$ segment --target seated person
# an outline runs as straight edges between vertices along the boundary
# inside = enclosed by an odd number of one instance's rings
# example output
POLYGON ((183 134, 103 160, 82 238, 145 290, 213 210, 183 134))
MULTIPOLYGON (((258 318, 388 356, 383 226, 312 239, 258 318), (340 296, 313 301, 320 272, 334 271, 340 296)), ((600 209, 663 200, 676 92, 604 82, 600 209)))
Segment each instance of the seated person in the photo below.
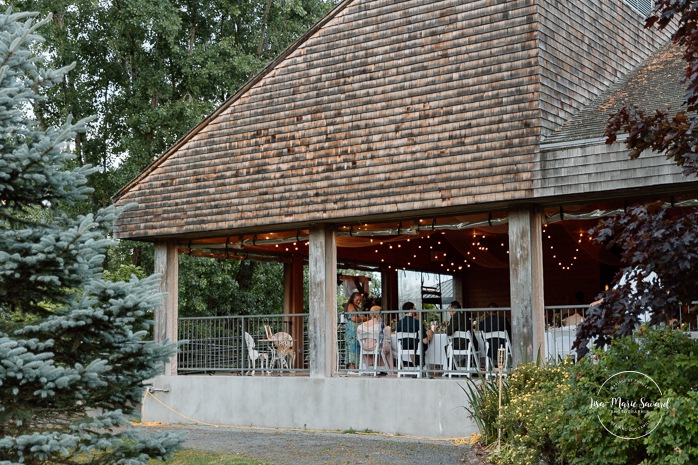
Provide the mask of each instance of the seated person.
POLYGON ((562 321, 563 326, 577 326, 584 321, 583 317, 580 315, 578 310, 575 310, 575 311, 565 318, 562 321))
MULTIPOLYGON (((485 318, 479 325, 479 330, 485 333, 500 331, 506 331, 510 339, 511 337, 511 328, 509 323, 502 311, 487 311, 485 318)), ((505 347, 506 343, 506 339, 502 338, 490 338, 489 341, 488 357, 493 361, 496 367, 498 360, 497 351, 500 347, 505 347)), ((491 304, 487 307, 496 307, 496 304, 491 304)))
MULTIPOLYGON (((403 332, 420 333, 422 337, 423 352, 426 352, 429 343, 433 337, 433 332, 425 328, 418 319, 415 304, 411 302, 407 302, 402 306, 402 310, 407 312, 403 318, 397 322, 396 328, 396 332, 403 332)), ((401 341, 403 349, 413 351, 410 355, 412 363, 421 366, 420 354, 416 353, 418 349, 418 340, 411 338, 405 338, 401 341)))
MULTIPOLYGON (((454 332, 463 331, 471 331, 471 337, 473 337, 472 330, 472 321, 467 312, 461 310, 461 304, 457 301, 453 301, 449 307, 449 312, 451 316, 446 329, 446 334, 452 336, 454 332)), ((457 350, 467 350, 467 341, 462 338, 453 339, 453 348, 457 350)), ((477 342, 474 338, 472 339, 475 350, 477 350, 477 342)))
MULTIPOLYGON (((380 313, 381 307, 377 306, 370 307, 369 319, 357 327, 357 339, 362 345, 365 351, 370 351, 374 350, 374 343, 378 343, 379 347, 385 354, 389 369, 394 370, 390 338, 390 327, 384 325, 380 317, 380 313)), ((366 366, 373 366, 373 359, 369 363, 366 359, 366 366)))

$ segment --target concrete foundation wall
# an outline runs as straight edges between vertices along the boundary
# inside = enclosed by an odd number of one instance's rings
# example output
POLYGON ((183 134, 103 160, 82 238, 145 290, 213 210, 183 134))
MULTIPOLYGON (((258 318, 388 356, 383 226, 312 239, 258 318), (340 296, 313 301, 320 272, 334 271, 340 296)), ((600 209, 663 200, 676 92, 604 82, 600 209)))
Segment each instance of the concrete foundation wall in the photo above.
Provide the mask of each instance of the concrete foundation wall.
POLYGON ((467 380, 356 377, 323 379, 302 377, 232 376, 160 376, 153 381, 153 397, 146 394, 142 410, 143 422, 188 423, 196 421, 220 425, 283 428, 305 428, 311 430, 370 430, 375 432, 432 438, 450 438, 465 437, 477 432, 477 428, 464 408, 468 400, 460 386, 465 386, 467 380))

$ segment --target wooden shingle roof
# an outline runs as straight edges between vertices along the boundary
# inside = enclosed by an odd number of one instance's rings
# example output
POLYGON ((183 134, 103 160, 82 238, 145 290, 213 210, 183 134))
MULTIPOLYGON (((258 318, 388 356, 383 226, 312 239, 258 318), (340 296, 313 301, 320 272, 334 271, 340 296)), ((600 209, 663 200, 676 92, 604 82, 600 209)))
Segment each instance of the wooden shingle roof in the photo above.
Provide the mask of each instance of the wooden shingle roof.
POLYGON ((384 218, 417 218, 427 211, 432 215, 467 209, 475 211, 531 199, 541 136, 554 130, 667 39, 664 34, 642 29, 642 20, 623 1, 605 0, 598 2, 560 2, 553 0, 404 0, 347 0, 133 181, 115 196, 116 205, 139 204, 119 217, 116 230, 119 238, 191 237, 290 228, 321 222, 352 222, 384 218))
POLYGON ((584 141, 603 137, 610 114, 616 111, 624 104, 633 104, 646 111, 668 108, 676 112, 684 102, 686 89, 682 81, 686 63, 682 58, 682 49, 674 44, 668 44, 650 57, 625 78, 602 94, 571 119, 564 124, 555 132, 544 139, 544 144, 553 144, 563 142, 584 141))

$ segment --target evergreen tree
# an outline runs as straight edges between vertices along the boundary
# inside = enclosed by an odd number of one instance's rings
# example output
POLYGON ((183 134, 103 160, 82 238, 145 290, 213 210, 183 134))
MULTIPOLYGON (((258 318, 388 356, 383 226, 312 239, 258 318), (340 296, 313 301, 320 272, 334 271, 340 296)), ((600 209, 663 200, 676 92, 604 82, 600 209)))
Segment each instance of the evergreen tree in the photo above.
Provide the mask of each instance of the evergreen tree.
POLYGON ((150 437, 130 427, 127 418, 144 395, 142 381, 161 373, 163 362, 174 354, 174 344, 149 342, 146 337, 151 321, 153 308, 160 304, 157 276, 126 282, 111 282, 104 279, 103 264, 114 219, 118 212, 113 208, 100 209, 93 215, 70 217, 65 208, 91 195, 87 182, 94 169, 76 162, 67 149, 77 133, 85 131, 86 120, 73 123, 68 119, 61 127, 45 127, 34 119, 36 105, 40 105, 51 87, 65 79, 70 67, 54 70, 41 68, 41 59, 30 52, 41 39, 36 30, 51 20, 37 21, 35 13, 14 13, 10 10, 0 16, 0 465, 15 464, 78 463, 104 463, 145 464, 149 457, 165 458, 179 446, 180 438, 169 433, 150 437))

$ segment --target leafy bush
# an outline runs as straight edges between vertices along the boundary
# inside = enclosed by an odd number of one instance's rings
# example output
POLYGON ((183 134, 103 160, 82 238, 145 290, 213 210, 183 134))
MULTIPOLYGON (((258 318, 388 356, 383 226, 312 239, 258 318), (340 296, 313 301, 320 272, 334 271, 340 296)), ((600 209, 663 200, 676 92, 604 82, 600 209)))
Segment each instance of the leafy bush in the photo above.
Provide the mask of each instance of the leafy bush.
MULTIPOLYGON (((671 408, 661 419, 656 418, 660 413, 655 411, 650 413, 650 421, 659 421, 658 428, 644 440, 648 457, 663 458, 663 463, 674 465, 685 464, 694 464, 698 462, 698 445, 695 440, 688 440, 698 437, 698 392, 691 391, 681 396, 669 389, 664 399, 670 400, 671 408)), ((641 462, 641 465, 648 465, 654 462, 648 460, 641 462)))
MULTIPOLYGON (((560 428, 556 429, 554 440, 560 448, 562 458, 570 464, 604 463, 609 464, 669 463, 660 436, 672 437, 674 445, 681 450, 689 450, 693 440, 687 429, 677 428, 670 419, 672 409, 679 409, 679 416, 690 415, 689 411, 683 412, 683 406, 690 408, 696 399, 688 394, 698 388, 698 341, 692 339, 684 332, 664 327, 643 327, 635 337, 620 338, 614 342, 607 352, 596 352, 597 362, 591 357, 584 357, 580 363, 572 367, 569 395, 563 401, 564 417, 560 428), (591 407, 590 399, 610 377, 623 371, 634 371, 642 373, 655 380, 664 394, 661 400, 669 401, 669 412, 659 422, 657 428, 644 438, 626 439, 612 435, 602 427, 599 420, 609 423, 608 412, 600 412, 591 407), (679 394, 669 396, 669 392, 679 394)), ((651 410, 643 417, 625 419, 628 423, 622 426, 634 432, 645 422, 657 423, 659 412, 651 410)), ((637 398, 636 386, 630 385, 623 387, 619 394, 626 398, 637 398)))
MULTIPOLYGON (((646 465, 662 463, 678 464, 697 463, 698 447, 693 439, 698 432, 698 341, 691 339, 686 333, 665 328, 643 328, 636 336, 617 339, 607 351, 598 351, 575 364, 568 362, 555 366, 524 364, 515 368, 505 382, 501 418, 498 412, 498 394, 495 381, 487 380, 479 384, 471 382, 465 390, 471 403, 467 409, 476 422, 486 444, 491 446, 490 459, 497 465, 533 464, 637 464, 646 465), (592 400, 607 390, 606 381, 626 371, 639 372, 655 380, 662 393, 661 398, 649 399, 665 404, 668 408, 655 408, 637 416, 625 415, 620 419, 611 417, 610 409, 598 409, 592 400), (647 436, 630 439, 616 436, 603 426, 612 424, 628 431, 648 431, 647 436), (501 448, 495 448, 499 427, 502 432, 501 448), (650 433, 646 425, 656 425, 650 433)), ((640 394, 637 383, 616 383, 613 394, 623 399, 639 399, 640 394)))

